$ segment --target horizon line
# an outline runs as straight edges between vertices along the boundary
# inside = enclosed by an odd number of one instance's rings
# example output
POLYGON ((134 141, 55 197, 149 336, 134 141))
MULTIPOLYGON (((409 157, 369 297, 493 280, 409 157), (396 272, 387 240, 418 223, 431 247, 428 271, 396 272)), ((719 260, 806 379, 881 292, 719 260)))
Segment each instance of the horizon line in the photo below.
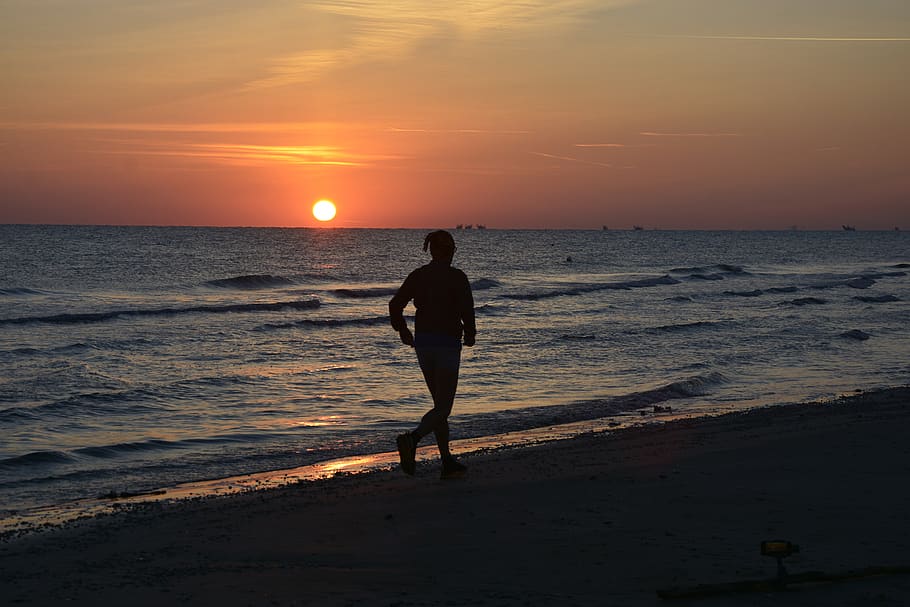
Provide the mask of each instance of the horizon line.
MULTIPOLYGON (((76 227, 89 228, 94 227, 117 228, 179 228, 202 229, 303 229, 324 230, 328 229, 367 230, 430 230, 445 229, 458 232, 511 231, 587 231, 610 232, 784 232, 844 232, 843 225, 835 227, 800 227, 792 226, 777 228, 683 228, 663 227, 639 228, 635 226, 611 228, 607 227, 502 227, 465 228, 432 226, 415 227, 399 226, 365 226, 305 225, 224 225, 202 224, 130 224, 98 223, 44 223, 22 222, 0 222, 0 227, 76 227)), ((904 228, 894 226, 890 228, 869 228, 850 230, 857 232, 904 232, 904 228)))

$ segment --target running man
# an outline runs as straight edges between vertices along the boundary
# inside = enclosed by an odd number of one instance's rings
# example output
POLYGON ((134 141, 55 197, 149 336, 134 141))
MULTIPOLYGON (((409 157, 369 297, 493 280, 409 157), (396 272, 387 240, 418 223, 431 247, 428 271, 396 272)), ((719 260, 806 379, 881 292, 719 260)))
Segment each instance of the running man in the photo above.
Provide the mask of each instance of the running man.
POLYGON ((388 305, 392 327, 398 331, 402 343, 415 348, 419 364, 433 400, 433 408, 425 414, 415 430, 398 435, 397 444, 402 470, 409 475, 415 474, 417 445, 424 436, 434 432, 442 463, 442 479, 457 478, 464 475, 467 468, 455 459, 449 448, 449 425, 447 421, 452 409, 458 381, 462 338, 464 346, 472 347, 475 343, 476 330, 473 297, 470 284, 464 272, 451 266, 456 247, 452 234, 440 229, 427 235, 422 248, 431 252, 432 261, 410 273, 388 305), (402 311, 412 299, 416 308, 415 335, 409 330, 402 311))

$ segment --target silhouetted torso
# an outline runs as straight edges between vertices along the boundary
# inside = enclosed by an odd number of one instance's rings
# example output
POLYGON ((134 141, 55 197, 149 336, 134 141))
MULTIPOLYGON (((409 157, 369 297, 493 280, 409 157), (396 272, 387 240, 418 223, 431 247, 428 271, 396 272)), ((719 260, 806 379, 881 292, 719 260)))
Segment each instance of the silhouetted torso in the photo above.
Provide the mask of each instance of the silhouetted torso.
POLYGON ((409 301, 413 300, 416 310, 415 332, 418 343, 432 340, 433 336, 448 337, 455 343, 460 342, 463 332, 466 337, 473 339, 476 333, 473 298, 470 284, 464 272, 443 261, 435 260, 413 271, 407 278, 389 304, 392 326, 397 330, 406 325, 403 315, 403 311, 409 301))

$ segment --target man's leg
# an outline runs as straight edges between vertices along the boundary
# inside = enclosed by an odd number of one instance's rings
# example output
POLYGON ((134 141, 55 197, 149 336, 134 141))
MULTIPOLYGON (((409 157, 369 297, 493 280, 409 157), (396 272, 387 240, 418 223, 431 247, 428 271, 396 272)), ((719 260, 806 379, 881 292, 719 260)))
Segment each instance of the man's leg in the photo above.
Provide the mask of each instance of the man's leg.
POLYGON ((449 427, 447 419, 451 412, 457 388, 460 357, 460 350, 453 348, 434 348, 418 352, 421 369, 434 402, 434 407, 424 415, 417 429, 413 433, 415 443, 431 432, 435 434, 440 455, 444 463, 453 461, 449 446, 449 427))

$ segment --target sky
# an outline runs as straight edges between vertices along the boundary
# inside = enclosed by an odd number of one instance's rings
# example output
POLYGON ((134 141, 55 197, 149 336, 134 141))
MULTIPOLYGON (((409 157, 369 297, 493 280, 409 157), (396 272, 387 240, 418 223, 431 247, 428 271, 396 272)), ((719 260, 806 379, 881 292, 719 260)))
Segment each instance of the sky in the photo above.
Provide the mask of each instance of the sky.
POLYGON ((845 223, 861 229, 910 229, 910 7, 906 0, 355 0, 341 1, 235 0, 0 0, 0 223, 252 226, 313 226, 312 204, 326 197, 338 205, 334 227, 447 227, 469 223, 501 228, 791 229, 838 229, 845 223))

